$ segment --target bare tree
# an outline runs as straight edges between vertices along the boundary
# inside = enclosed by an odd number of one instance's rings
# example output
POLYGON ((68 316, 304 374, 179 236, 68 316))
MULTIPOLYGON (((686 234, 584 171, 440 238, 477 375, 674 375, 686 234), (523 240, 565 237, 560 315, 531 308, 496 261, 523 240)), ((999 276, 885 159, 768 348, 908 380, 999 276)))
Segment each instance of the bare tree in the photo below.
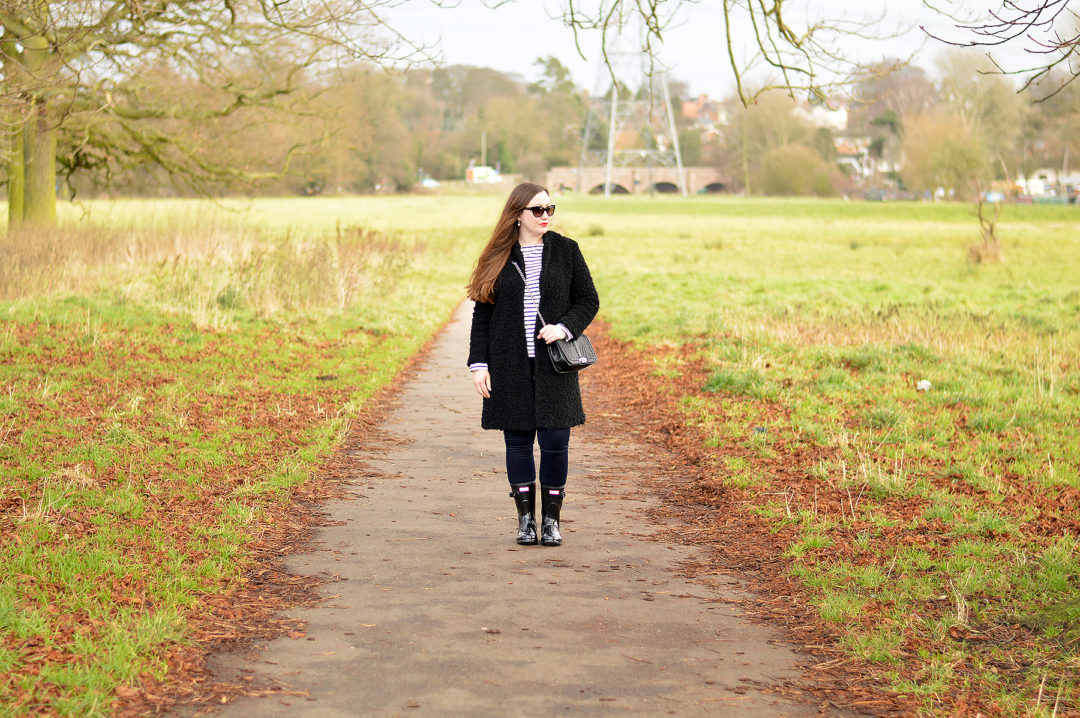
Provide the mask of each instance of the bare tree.
POLYGON ((981 238, 979 243, 968 246, 968 258, 970 262, 975 264, 988 263, 997 263, 1002 261, 1001 243, 996 233, 996 226, 1001 214, 1002 206, 1001 202, 988 202, 981 193, 976 201, 975 212, 980 225, 981 238), (987 204, 993 205, 991 211, 986 208, 987 204))
POLYGON ((851 125, 867 131, 875 119, 890 112, 900 118, 910 117, 928 111, 938 102, 937 90, 923 68, 916 65, 906 64, 899 58, 892 58, 871 67, 877 70, 872 76, 856 84, 852 89, 851 125))
MULTIPOLYGON (((989 6, 973 19, 956 19, 956 26, 961 34, 961 38, 947 38, 927 32, 932 37, 949 45, 991 48, 987 55, 994 64, 993 72, 1025 77, 1021 90, 1039 91, 1036 102, 1052 97, 1074 81, 1080 73, 1080 11, 1073 0, 1037 0, 1022 3, 1018 0, 1006 0, 989 6), (1004 64, 993 56, 992 49, 1006 46, 1022 48, 1031 61, 1015 66, 1004 64)), ((938 2, 923 0, 924 5, 943 14, 938 2)))
POLYGON ((176 129, 183 124, 227 116, 256 105, 274 105, 294 93, 305 73, 316 74, 339 59, 350 58, 379 62, 411 56, 423 49, 412 46, 383 25, 378 11, 392 0, 339 0, 276 2, 265 0, 0 0, 0 58, 3 74, 2 109, 8 144, 9 226, 55 224, 57 166, 69 173, 97 162, 114 162, 121 158, 156 163, 174 175, 193 182, 238 170, 215 163, 212 152, 184 139, 176 129), (140 74, 162 67, 202 84, 206 91, 195 103, 150 93, 139 82, 140 74), (58 140, 64 150, 57 164, 58 140))
MULTIPOLYGON (((881 74, 891 68, 864 66, 847 55, 850 39, 886 39, 895 35, 885 30, 888 10, 873 18, 810 16, 809 3, 793 0, 719 0, 709 6, 721 8, 723 19, 717 46, 734 77, 739 98, 746 105, 763 92, 776 88, 820 98, 857 80, 881 74), (763 69, 771 73, 770 80, 751 90, 746 83, 747 74, 763 69)), ((959 35, 948 38, 922 28, 929 36, 945 44, 960 46, 1022 49, 1032 61, 1015 67, 995 59, 994 73, 1025 76, 1024 89, 1040 89, 1044 100, 1080 76, 1080 11, 1075 0, 1004 0, 1000 2, 978 1, 979 10, 960 18, 944 0, 922 0, 923 7, 953 21, 959 35), (1060 78, 1061 83, 1047 83, 1049 78, 1060 78)), ((695 0, 565 0, 564 22, 576 31, 597 30, 603 34, 605 53, 611 46, 609 40, 632 22, 641 24, 640 48, 653 58, 669 28, 680 21, 679 9, 700 4, 695 0)), ((910 58, 889 62, 892 69, 903 67, 910 58)))
MULTIPOLYGON (((124 169, 124 163, 153 163, 194 186, 211 178, 244 174, 172 128, 234 115, 254 106, 279 107, 302 85, 315 86, 328 65, 348 56, 378 63, 420 52, 382 22, 380 10, 404 2, 454 3, 450 0, 15 0, 0 0, 0 120, 7 136, 9 225, 54 223, 57 167, 62 176, 98 165, 124 169), (185 104, 147 91, 139 82, 141 74, 164 68, 207 89, 185 104)), ((796 0, 717 0, 717 45, 744 105, 779 87, 793 97, 827 98, 837 89, 904 65, 906 59, 865 67, 847 55, 848 39, 888 38, 877 18, 813 17, 808 3, 796 0)), ((1003 11, 988 11, 991 21, 962 26, 977 34, 977 44, 1005 44, 1029 39, 1047 62, 1031 81, 1036 88, 1068 66, 1067 81, 1074 79, 1078 32, 1065 30, 1075 17, 1066 0, 1036 0, 1036 9, 1024 11, 1015 0, 1006 0, 1003 11)), ((651 57, 670 28, 683 20, 679 9, 698 6, 697 0, 564 0, 563 22, 576 32, 599 31, 605 54, 612 38, 633 21, 640 27, 639 47, 651 57)), ((487 0, 493 8, 515 0, 487 0)))
MULTIPOLYGON (((792 96, 801 95, 821 100, 861 79, 905 65, 904 58, 889 67, 864 65, 844 53, 845 42, 854 39, 884 39, 893 35, 883 28, 884 11, 878 17, 812 17, 807 3, 794 0, 719 0, 724 25, 716 30, 723 34, 717 45, 734 78, 739 99, 745 106, 771 90, 782 89, 792 96), (752 73, 754 77, 752 84, 747 79, 752 73)), ((600 31, 602 38, 602 52, 610 67, 613 38, 629 26, 640 26, 640 36, 636 38, 641 50, 655 63, 656 53, 669 29, 683 21, 678 11, 685 6, 697 6, 695 0, 566 0, 563 22, 573 29, 577 38, 582 31, 600 31)))

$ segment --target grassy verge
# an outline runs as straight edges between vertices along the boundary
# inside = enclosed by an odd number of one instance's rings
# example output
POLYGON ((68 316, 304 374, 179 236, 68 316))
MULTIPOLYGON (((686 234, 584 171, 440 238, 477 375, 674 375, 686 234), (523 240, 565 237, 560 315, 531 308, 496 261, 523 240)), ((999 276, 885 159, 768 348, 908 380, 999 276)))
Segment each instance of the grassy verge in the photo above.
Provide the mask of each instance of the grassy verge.
POLYGON ((587 198, 563 204, 597 275, 605 315, 617 337, 649 347, 668 347, 656 361, 655 373, 680 390, 683 419, 711 448, 713 485, 740 497, 786 544, 786 564, 848 655, 862 660, 889 690, 912 697, 928 715, 976 708, 986 714, 1060 715, 1080 709, 1080 301, 1080 210, 1011 207, 999 227, 1006 251, 1004 264, 968 265, 964 248, 978 236, 968 207, 794 201, 594 201, 587 198))
MULTIPOLYGON (((559 229, 580 240, 600 287, 604 315, 619 337, 659 351, 654 373, 681 391, 682 420, 701 434, 714 459, 712 485, 737 496, 785 541, 787 565, 849 655, 860 658, 893 691, 917 697, 926 713, 953 713, 965 706, 989 713, 1047 715, 1077 710, 1077 677, 1080 365, 1080 298, 1076 286, 1080 215, 1071 207, 1010 208, 999 224, 1006 262, 973 266, 964 260, 978 229, 967 207, 877 203, 559 198, 559 229)), ((95 203, 71 210, 62 234, 0 240, 0 595, 0 714, 107 714, 116 690, 168 672, 167 647, 190 639, 189 617, 200 600, 242 587, 255 547, 347 431, 349 422, 446 318, 502 198, 290 200, 212 205, 182 201, 95 203)))
MULTIPOLYGON (((479 233, 442 231, 435 219, 396 231, 372 228, 386 203, 370 208, 359 202, 217 206, 193 203, 128 203, 90 205, 91 222, 73 223, 56 235, 12 236, 0 243, 0 536, 0 715, 92 715, 109 713, 117 689, 166 676, 168 647, 189 640, 188 617, 207 596, 227 594, 244 585, 255 545, 347 433, 350 422, 447 318, 461 291, 479 233)), ((416 217, 412 210, 394 207, 390 216, 416 217)))

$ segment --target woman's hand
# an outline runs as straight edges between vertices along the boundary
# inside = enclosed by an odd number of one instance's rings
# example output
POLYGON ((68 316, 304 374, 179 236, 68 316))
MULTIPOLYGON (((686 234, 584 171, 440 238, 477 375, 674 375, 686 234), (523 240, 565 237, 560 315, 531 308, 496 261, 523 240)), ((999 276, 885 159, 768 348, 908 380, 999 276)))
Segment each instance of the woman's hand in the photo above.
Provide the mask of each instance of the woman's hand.
POLYGON ((546 324, 540 331, 537 338, 544 340, 548 344, 568 337, 561 326, 553 324, 546 324))
POLYGON ((475 389, 483 398, 490 398, 491 386, 490 372, 486 369, 479 369, 471 373, 475 389))

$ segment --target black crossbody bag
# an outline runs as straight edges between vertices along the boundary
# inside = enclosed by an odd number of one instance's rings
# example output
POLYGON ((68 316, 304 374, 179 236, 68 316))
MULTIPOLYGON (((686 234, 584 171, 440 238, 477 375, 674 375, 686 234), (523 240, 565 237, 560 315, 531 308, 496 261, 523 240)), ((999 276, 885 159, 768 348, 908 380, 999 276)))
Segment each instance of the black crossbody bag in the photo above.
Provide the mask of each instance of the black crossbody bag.
MULTIPOLYGON (((583 332, 570 340, 561 339, 546 345, 549 357, 556 372, 561 373, 573 373, 593 365, 597 362, 597 356, 590 340, 583 332)), ((537 314, 543 326, 548 325, 539 311, 539 299, 533 295, 521 267, 516 262, 512 262, 530 295, 537 302, 537 314)))

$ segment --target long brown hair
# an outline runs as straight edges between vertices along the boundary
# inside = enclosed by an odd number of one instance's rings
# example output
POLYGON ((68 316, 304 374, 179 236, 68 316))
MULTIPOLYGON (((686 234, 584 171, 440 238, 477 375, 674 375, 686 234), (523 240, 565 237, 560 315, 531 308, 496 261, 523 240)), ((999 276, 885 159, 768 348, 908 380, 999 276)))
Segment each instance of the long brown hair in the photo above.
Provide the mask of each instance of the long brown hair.
POLYGON ((499 275, 509 259, 513 246, 519 238, 518 216, 532 198, 540 192, 548 192, 546 188, 533 183, 521 183, 512 190, 503 208, 499 219, 486 245, 480 255, 467 287, 468 297, 477 302, 492 303, 499 275))

